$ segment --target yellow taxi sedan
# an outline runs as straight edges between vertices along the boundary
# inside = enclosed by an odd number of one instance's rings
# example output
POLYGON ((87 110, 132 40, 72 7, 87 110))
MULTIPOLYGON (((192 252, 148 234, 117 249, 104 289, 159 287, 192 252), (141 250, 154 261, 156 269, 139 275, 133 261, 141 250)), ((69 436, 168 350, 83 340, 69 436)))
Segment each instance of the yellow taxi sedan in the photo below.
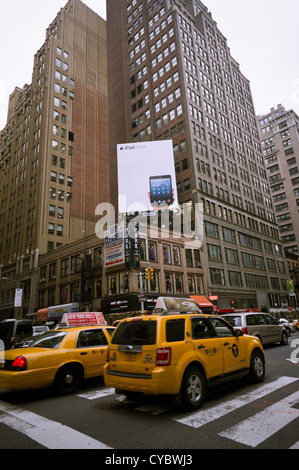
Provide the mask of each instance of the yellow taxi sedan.
POLYGON ((59 392, 64 394, 73 393, 84 379, 95 377, 103 375, 103 369, 106 359, 106 352, 115 328, 106 326, 81 326, 79 327, 63 327, 48 332, 38 337, 29 348, 24 348, 5 351, 3 364, 0 363, 0 389, 13 390, 19 390, 38 389, 53 385, 59 392))

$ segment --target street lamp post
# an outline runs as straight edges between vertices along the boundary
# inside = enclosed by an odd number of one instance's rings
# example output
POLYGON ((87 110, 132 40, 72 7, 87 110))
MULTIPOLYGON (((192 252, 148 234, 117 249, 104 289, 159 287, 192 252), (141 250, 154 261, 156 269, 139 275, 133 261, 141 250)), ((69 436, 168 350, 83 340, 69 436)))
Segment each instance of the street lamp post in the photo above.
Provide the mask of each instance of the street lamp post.
POLYGON ((15 310, 14 317, 17 319, 22 319, 23 307, 23 289, 24 285, 22 282, 12 279, 6 277, 2 277, 2 280, 4 280, 17 283, 21 288, 19 289, 16 288, 15 292, 14 307, 14 308, 19 310, 15 310))

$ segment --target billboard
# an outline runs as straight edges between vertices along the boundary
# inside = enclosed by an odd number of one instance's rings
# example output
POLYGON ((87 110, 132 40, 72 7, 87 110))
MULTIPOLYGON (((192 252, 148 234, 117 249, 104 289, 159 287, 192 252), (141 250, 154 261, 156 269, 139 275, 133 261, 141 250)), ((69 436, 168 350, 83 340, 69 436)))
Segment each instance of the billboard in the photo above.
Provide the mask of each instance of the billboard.
POLYGON ((105 267, 117 266, 125 263, 125 240, 124 223, 123 222, 109 227, 105 235, 105 267))
POLYGON ((142 212, 163 209, 168 209, 173 210, 178 208, 178 201, 175 168, 174 164, 173 145, 171 140, 166 141, 148 142, 143 142, 128 144, 121 144, 117 146, 118 162, 119 207, 119 213, 142 212))

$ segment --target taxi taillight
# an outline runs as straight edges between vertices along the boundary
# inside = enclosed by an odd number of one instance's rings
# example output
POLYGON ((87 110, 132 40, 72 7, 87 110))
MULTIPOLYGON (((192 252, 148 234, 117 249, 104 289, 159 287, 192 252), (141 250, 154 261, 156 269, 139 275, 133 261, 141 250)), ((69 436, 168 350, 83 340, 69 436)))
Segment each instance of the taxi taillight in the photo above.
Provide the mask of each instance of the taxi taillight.
POLYGON ((110 362, 109 349, 109 348, 108 346, 106 353, 106 362, 110 362))
POLYGON ((27 369, 27 365, 26 360, 24 356, 18 356, 13 362, 11 366, 11 370, 22 371, 27 369))
POLYGON ((171 361, 171 348, 160 348, 157 350, 156 361, 156 365, 159 366, 166 366, 170 365, 171 361))

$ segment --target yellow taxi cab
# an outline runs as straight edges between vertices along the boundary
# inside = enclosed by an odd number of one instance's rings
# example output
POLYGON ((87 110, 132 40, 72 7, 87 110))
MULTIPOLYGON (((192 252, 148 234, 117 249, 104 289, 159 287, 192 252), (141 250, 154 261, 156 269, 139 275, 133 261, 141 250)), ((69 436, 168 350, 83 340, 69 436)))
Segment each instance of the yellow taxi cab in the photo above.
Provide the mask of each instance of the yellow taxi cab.
POLYGON ((107 348, 115 328, 102 325, 92 325, 88 324, 84 326, 75 326, 63 325, 40 336, 27 348, 15 349, 4 352, 4 360, 0 367, 0 389, 17 390, 38 389, 53 385, 59 392, 64 394, 73 393, 78 387, 82 380, 103 375, 103 368, 106 361, 107 348))
POLYGON ((128 395, 136 392, 140 393, 158 395, 171 395, 179 397, 181 405, 186 409, 192 410, 200 407, 204 400, 208 386, 224 381, 248 375, 256 382, 264 381, 265 374, 265 359, 262 344, 258 338, 246 335, 241 330, 236 330, 223 319, 216 315, 209 315, 194 313, 168 314, 136 317, 122 320, 115 331, 108 349, 107 358, 107 363, 104 367, 104 379, 107 386, 115 388, 117 393, 128 395))

